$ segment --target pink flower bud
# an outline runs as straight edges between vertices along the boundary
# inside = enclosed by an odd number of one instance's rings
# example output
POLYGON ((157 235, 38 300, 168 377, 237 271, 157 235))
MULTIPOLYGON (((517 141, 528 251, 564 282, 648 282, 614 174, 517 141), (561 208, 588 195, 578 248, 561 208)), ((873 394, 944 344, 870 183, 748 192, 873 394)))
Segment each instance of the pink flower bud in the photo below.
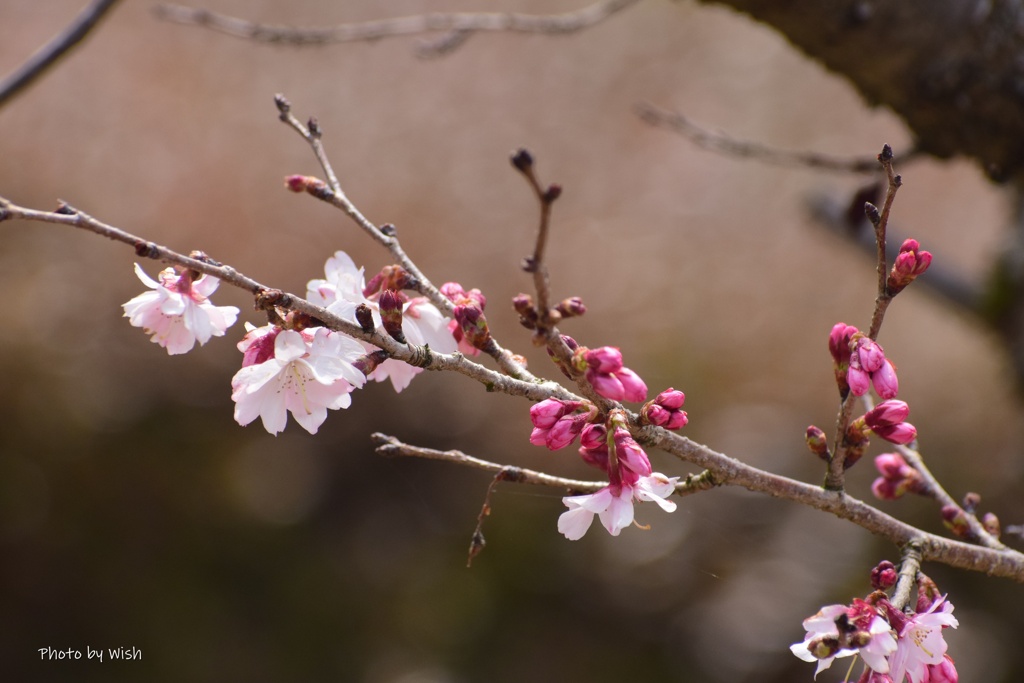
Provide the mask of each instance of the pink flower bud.
POLYGON ((958 683, 958 674, 953 661, 949 655, 943 655, 943 659, 938 665, 928 665, 926 677, 922 679, 929 683, 958 683))
POLYGON ((624 400, 626 393, 621 381, 614 375, 610 374, 603 374, 591 369, 586 372, 586 378, 594 388, 597 393, 606 398, 616 401, 620 401, 624 400))
POLYGON ((905 421, 909 414, 909 407, 904 401, 896 400, 887 400, 880 403, 864 415, 865 424, 875 432, 877 427, 881 427, 896 425, 905 421))
POLYGON ((623 368, 613 374, 621 383, 624 390, 624 400, 632 402, 642 402, 646 400, 648 389, 646 385, 640 377, 634 372, 627 368, 623 368))
POLYGON ((879 590, 886 590, 894 586, 897 582, 898 576, 895 566, 891 561, 886 560, 879 563, 871 572, 871 584, 874 589, 879 590))
POLYGON ((685 401, 685 395, 683 392, 670 387, 658 394, 654 401, 657 404, 671 410, 677 410, 682 407, 685 401))
POLYGON ((805 439, 809 449, 813 453, 824 460, 828 461, 830 455, 826 436, 822 429, 812 425, 806 429, 805 439))
POLYGON ((872 428, 872 431, 881 438, 898 445, 904 445, 912 443, 917 437, 917 430, 912 424, 904 422, 893 426, 884 426, 876 428, 872 428))
POLYGON ((887 358, 880 368, 872 374, 872 383, 876 392, 881 398, 886 400, 894 398, 898 394, 899 384, 894 365, 887 358))
POLYGON ((872 373, 879 369, 886 360, 882 347, 868 337, 863 337, 857 340, 853 354, 851 354, 851 365, 855 365, 868 373, 872 373))
POLYGON ((832 329, 829 336, 829 350, 834 360, 835 366, 844 366, 849 363, 851 354, 850 344, 853 336, 860 332, 856 327, 840 322, 835 325, 832 329))
POLYGON ((895 500, 902 496, 904 492, 901 490, 898 481, 887 479, 883 477, 879 477, 874 480, 871 486, 871 490, 874 496, 881 500, 895 500))
POLYGON ((904 242, 889 274, 886 285, 890 295, 895 295, 907 286, 915 279, 927 270, 932 260, 932 256, 929 252, 920 250, 917 240, 909 239, 904 242))
POLYGON ((615 347, 604 346, 600 348, 586 351, 585 358, 588 366, 597 373, 605 374, 614 373, 622 369, 623 364, 621 351, 615 347))
POLYGON ((849 390, 854 396, 861 396, 866 393, 870 385, 870 375, 864 371, 851 365, 848 370, 846 377, 849 390))
POLYGON ((1001 531, 1001 527, 999 519, 995 514, 989 512, 984 514, 982 521, 983 526, 987 532, 996 538, 999 538, 1001 531))
POLYGON ((620 468, 626 468, 639 477, 651 476, 652 468, 646 453, 625 429, 617 428, 614 433, 614 443, 620 468))
POLYGON ((380 294, 379 304, 379 308, 384 329, 396 341, 400 343, 407 343, 402 329, 403 319, 403 315, 402 311, 404 303, 398 292, 390 289, 386 289, 380 294))
POLYGON ((909 466, 901 455, 894 453, 883 453, 875 457, 875 465, 878 470, 885 478, 894 480, 902 478, 909 466))
POLYGON ((545 445, 551 450, 558 450, 572 443, 579 434, 585 424, 588 417, 586 414, 571 416, 567 416, 557 421, 549 431, 545 445))
POLYGON ((962 538, 967 537, 970 533, 970 528, 966 513, 960 507, 953 505, 944 505, 941 510, 944 525, 952 531, 956 535, 962 538))
POLYGON ((593 450, 597 450, 607 447, 607 429, 603 424, 593 423, 586 424, 581 432, 581 446, 586 449, 593 450))
POLYGON ((534 426, 543 429, 550 429, 560 418, 573 411, 579 406, 578 402, 564 402, 558 399, 547 399, 531 406, 530 411, 531 420, 534 426))

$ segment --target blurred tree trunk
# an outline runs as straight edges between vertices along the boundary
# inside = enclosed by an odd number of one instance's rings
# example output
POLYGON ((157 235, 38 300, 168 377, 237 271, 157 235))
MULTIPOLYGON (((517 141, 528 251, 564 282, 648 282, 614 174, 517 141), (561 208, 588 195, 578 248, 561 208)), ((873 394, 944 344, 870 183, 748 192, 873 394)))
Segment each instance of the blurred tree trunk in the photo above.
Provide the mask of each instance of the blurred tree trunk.
POLYGON ((959 155, 974 159, 994 182, 1006 184, 1014 195, 1009 221, 1012 231, 1004 252, 993 266, 976 312, 1002 336, 1014 367, 1018 388, 1024 390, 1024 1, 1009 0, 699 0, 726 5, 778 30, 797 48, 832 71, 846 78, 871 105, 885 105, 901 116, 914 136, 918 150, 944 159, 959 155))
POLYGON ((847 78, 871 105, 886 105, 904 119, 922 151, 943 158, 961 154, 978 160, 987 174, 995 181, 1024 185, 1024 4, 1016 0, 900 0, 894 3, 877 0, 701 0, 727 5, 777 29, 796 47, 832 71, 847 78))

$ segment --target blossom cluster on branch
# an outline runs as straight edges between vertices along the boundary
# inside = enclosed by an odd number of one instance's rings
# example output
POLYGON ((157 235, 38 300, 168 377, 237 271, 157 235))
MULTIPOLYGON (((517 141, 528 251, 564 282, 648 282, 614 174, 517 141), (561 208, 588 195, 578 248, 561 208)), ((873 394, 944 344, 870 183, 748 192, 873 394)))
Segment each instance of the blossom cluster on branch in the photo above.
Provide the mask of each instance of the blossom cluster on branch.
MULTIPOLYGON (((866 331, 839 321, 826 340, 840 401, 833 440, 817 425, 806 428, 806 445, 827 466, 824 484, 819 488, 754 468, 674 433, 688 424, 684 393, 670 386, 648 401, 648 384, 626 365, 619 347, 587 347, 561 331, 558 324, 587 312, 578 296, 553 303, 544 253, 552 205, 562 193, 561 186, 540 184, 531 154, 522 149, 512 155, 512 165, 529 181, 541 208, 535 252, 524 260, 522 269, 533 276, 535 294, 519 294, 510 302, 534 343, 543 348, 567 381, 565 386, 530 373, 523 358, 500 346, 484 312, 489 299, 481 292, 450 281, 436 288, 399 246, 394 225, 377 226, 364 217, 343 192, 323 148, 319 123, 313 118, 304 126, 292 116, 289 103, 280 95, 275 99, 282 119, 311 145, 329 180, 293 175, 285 179, 287 189, 309 194, 340 209, 392 255, 394 261, 369 278, 343 250, 326 259, 323 277, 309 280, 304 298, 266 287, 199 252, 183 255, 102 223, 65 204, 54 213, 23 209, 0 197, 0 221, 19 218, 71 225, 131 244, 137 255, 172 263, 154 281, 136 264, 136 273, 149 290, 123 304, 124 316, 174 356, 223 335, 239 316, 237 307, 216 306, 209 300, 222 280, 251 292, 267 321, 258 327, 249 322, 238 346, 242 360, 230 383, 236 421, 244 427, 259 419, 271 435, 286 429, 289 416, 314 435, 333 411, 351 406, 353 393, 371 381, 388 382, 401 393, 424 368, 458 371, 494 390, 531 399, 529 442, 556 452, 575 444, 582 462, 602 472, 601 481, 583 482, 496 465, 460 454, 409 448, 405 452, 496 470, 495 481, 528 481, 565 489, 557 530, 572 541, 583 537, 596 519, 614 537, 635 522, 635 504, 650 503, 668 513, 678 507, 673 499, 727 483, 830 511, 896 542, 904 556, 899 570, 884 562, 873 574, 874 593, 851 604, 827 606, 804 622, 807 638, 791 648, 798 657, 817 662, 819 673, 837 658, 858 655, 866 665, 860 681, 880 683, 956 682, 957 674, 941 634, 943 628, 958 626, 950 603, 919 570, 919 561, 930 560, 1024 580, 1024 556, 999 542, 999 521, 992 512, 976 518, 980 495, 969 493, 959 505, 939 484, 914 448, 918 430, 908 422, 909 406, 900 399, 896 366, 876 340, 890 301, 927 270, 933 257, 914 240, 906 240, 890 269, 885 259, 885 227, 900 178, 892 170, 892 151, 886 146, 878 158, 890 182, 883 208, 865 205, 879 244, 879 285, 870 326, 866 331), (959 540, 940 537, 902 523, 844 493, 845 474, 862 458, 875 435, 897 449, 874 458, 880 476, 871 487, 877 498, 891 500, 910 492, 935 499, 942 520, 959 540), (707 469, 698 475, 670 476, 655 470, 647 451, 652 445, 707 469), (907 589, 897 581, 917 583, 917 610, 903 611, 907 589), (489 357, 499 368, 491 371, 476 359, 489 357)), ((491 509, 486 502, 471 547, 471 558, 483 548, 482 522, 491 509)))

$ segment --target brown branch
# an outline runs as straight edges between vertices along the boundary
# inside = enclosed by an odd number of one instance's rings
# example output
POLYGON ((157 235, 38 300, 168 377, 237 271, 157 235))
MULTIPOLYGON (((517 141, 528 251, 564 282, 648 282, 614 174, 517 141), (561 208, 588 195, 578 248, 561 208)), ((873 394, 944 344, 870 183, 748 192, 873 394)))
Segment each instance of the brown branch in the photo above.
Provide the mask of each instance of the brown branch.
POLYGON ((478 32, 515 32, 560 35, 579 31, 597 24, 639 0, 603 0, 570 12, 553 15, 535 15, 501 12, 430 13, 324 27, 302 28, 262 24, 205 10, 170 4, 159 4, 155 10, 158 17, 176 23, 199 26, 246 40, 302 46, 377 40, 401 36, 443 33, 440 40, 421 46, 420 55, 437 56, 448 53, 464 43, 471 34, 478 32))
POLYGON ((755 468, 686 438, 658 427, 648 426, 639 431, 637 435, 642 443, 660 448, 686 461, 710 471, 718 484, 739 486, 752 491, 783 499, 824 511, 851 522, 902 547, 911 542, 920 543, 921 559, 1006 578, 1024 583, 1024 554, 1014 550, 985 548, 925 532, 890 516, 868 504, 839 491, 832 491, 755 468))
MULTIPOLYGON (((723 155, 749 159, 772 165, 823 170, 835 172, 876 175, 879 171, 877 158, 845 158, 813 152, 784 150, 755 142, 736 139, 724 133, 710 131, 698 125, 682 114, 657 107, 648 103, 641 103, 635 106, 635 112, 645 123, 676 132, 700 148, 723 155)), ((905 162, 917 153, 912 151, 899 159, 905 162)))
POLYGON ((60 33, 39 49, 24 63, 0 82, 0 107, 41 76, 88 35, 119 0, 95 0, 87 7, 60 33))
POLYGON ((920 572, 921 556, 920 544, 915 541, 911 541, 904 546, 902 550, 903 556, 897 581, 890 601, 896 609, 902 609, 909 603, 911 592, 915 585, 918 574, 920 572))

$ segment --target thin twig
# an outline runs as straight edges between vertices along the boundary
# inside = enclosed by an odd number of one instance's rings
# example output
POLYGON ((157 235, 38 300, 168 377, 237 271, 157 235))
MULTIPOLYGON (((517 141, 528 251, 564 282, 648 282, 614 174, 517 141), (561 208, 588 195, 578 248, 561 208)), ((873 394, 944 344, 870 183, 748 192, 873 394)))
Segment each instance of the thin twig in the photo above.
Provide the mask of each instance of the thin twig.
POLYGON ((908 464, 920 474, 924 482, 927 496, 931 497, 942 507, 953 506, 964 513, 964 517, 967 521, 969 532, 968 538, 990 548, 1003 550, 1006 546, 986 530, 974 513, 966 510, 947 492, 928 468, 919 452, 906 446, 896 445, 896 449, 908 464))
MULTIPOLYGON (((887 188, 884 203, 880 211, 870 202, 865 203, 864 210, 875 230, 877 285, 875 303, 869 330, 867 334, 870 339, 877 340, 885 313, 894 296, 888 291, 887 282, 888 272, 886 250, 886 236, 889 217, 896 193, 902 183, 901 176, 895 173, 893 162, 893 153, 891 147, 886 143, 877 158, 887 177, 887 188)), ((857 396, 850 391, 841 403, 836 422, 836 434, 824 484, 825 489, 839 491, 843 489, 848 448, 846 437, 857 396)))
POLYGON ((0 107, 42 75, 88 35, 119 0, 94 0, 60 33, 39 49, 24 63, 0 82, 0 107))
MULTIPOLYGON (((376 451, 379 455, 414 457, 445 461, 475 468, 501 475, 501 481, 545 486, 562 489, 569 493, 592 493, 608 486, 608 481, 588 481, 563 478, 529 469, 502 465, 477 458, 458 450, 443 451, 415 446, 403 442, 393 436, 377 433, 371 434, 371 439, 376 445, 376 451)), ((718 483, 710 471, 705 471, 696 475, 691 474, 676 484, 675 494, 682 496, 689 495, 715 487, 718 483)))
POLYGON ((535 15, 501 12, 432 13, 371 21, 339 24, 334 26, 304 28, 262 24, 205 10, 170 4, 159 4, 155 10, 158 17, 177 23, 200 26, 222 33, 247 40, 303 46, 376 40, 401 36, 442 33, 441 40, 419 46, 420 56, 438 56, 449 53, 465 42, 471 34, 484 31, 534 33, 560 35, 579 31, 597 24, 639 0, 604 0, 567 13, 551 15, 535 15))
MULTIPOLYGON (((646 123, 678 133, 699 147, 720 154, 754 160, 772 165, 823 170, 836 172, 862 174, 877 174, 880 169, 875 158, 846 158, 812 152, 779 149, 755 142, 736 139, 724 133, 710 131, 696 124, 682 114, 660 108, 648 103, 642 103, 635 106, 635 112, 646 123)), ((917 153, 912 152, 900 158, 903 162, 917 153)))
MULTIPOLYGON (((417 290, 426 297, 447 316, 453 317, 454 309, 452 302, 439 291, 404 251, 394 231, 386 233, 363 215, 346 195, 334 171, 321 140, 322 132, 316 119, 311 118, 308 126, 302 124, 291 111, 291 104, 284 95, 279 94, 274 97, 280 120, 297 132, 311 147, 317 159, 327 176, 330 187, 330 192, 317 192, 314 196, 340 209, 373 239, 385 248, 402 268, 414 278, 417 290)), ((507 350, 494 341, 486 350, 495 360, 504 373, 512 377, 526 381, 541 381, 531 373, 507 350)))

